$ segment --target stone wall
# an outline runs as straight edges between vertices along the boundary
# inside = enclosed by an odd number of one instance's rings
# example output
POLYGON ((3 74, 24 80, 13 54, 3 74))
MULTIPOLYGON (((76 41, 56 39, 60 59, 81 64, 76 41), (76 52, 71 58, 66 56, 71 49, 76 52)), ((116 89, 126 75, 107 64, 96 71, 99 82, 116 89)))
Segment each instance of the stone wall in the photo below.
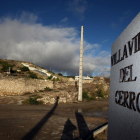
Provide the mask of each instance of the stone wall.
POLYGON ((82 80, 83 83, 89 83, 93 82, 93 79, 89 79, 91 80, 82 80))
POLYGON ((55 89, 60 88, 65 88, 69 86, 69 85, 74 86, 75 85, 75 81, 69 81, 67 82, 54 82, 54 87, 55 89))
MULTIPOLYGON (((57 88, 55 89, 60 88, 68 87, 70 84, 70 86, 74 86, 77 85, 78 86, 79 85, 79 81, 69 81, 65 82, 61 82, 63 83, 59 82, 54 82, 54 88, 57 88), (77 83, 76 84, 76 82, 77 82, 77 83)), ((86 83, 92 83, 94 81, 92 80, 83 80, 83 84, 86 83)))
POLYGON ((27 92, 31 92, 31 93, 35 92, 39 90, 43 90, 46 87, 53 88, 53 82, 48 80, 44 80, 32 79, 23 78, 7 77, 3 78, 5 77, 1 78, 0 79, 0 96, 9 95, 21 95, 27 92))
POLYGON ((77 102, 78 96, 78 92, 72 92, 64 91, 61 91, 57 92, 53 92, 49 93, 51 92, 45 93, 44 92, 44 96, 41 98, 40 98, 36 100, 41 101, 45 104, 54 104, 56 102, 56 98, 59 97, 58 102, 59 103, 64 103, 77 102))

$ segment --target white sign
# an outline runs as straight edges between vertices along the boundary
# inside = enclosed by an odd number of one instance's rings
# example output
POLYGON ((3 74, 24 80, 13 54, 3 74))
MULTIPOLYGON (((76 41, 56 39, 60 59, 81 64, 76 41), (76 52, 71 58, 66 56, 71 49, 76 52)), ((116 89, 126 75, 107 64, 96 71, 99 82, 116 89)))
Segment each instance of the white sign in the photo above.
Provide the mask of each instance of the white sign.
POLYGON ((111 78, 110 89, 109 110, 109 115, 108 136, 108 140, 140 140, 140 13, 139 13, 112 45, 111 60, 111 78))

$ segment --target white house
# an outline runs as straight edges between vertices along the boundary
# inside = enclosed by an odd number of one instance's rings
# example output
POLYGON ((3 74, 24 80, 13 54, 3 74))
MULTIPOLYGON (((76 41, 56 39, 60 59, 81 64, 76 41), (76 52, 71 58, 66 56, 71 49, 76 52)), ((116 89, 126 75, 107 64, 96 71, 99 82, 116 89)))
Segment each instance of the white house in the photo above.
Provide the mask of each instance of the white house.
MULTIPOLYGON (((89 76, 83 76, 83 80, 89 80, 94 79, 89 77, 89 76)), ((75 76, 75 80, 79 80, 79 76, 75 76)))

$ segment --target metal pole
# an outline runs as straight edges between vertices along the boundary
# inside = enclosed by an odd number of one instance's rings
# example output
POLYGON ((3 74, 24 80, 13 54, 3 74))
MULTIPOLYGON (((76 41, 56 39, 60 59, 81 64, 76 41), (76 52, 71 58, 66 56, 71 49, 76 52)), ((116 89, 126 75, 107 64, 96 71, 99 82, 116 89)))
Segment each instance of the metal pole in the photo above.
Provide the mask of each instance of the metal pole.
POLYGON ((78 101, 82 101, 82 86, 83 72, 83 28, 85 27, 81 26, 81 40, 80 53, 80 60, 79 73, 79 88, 78 101))
POLYGON ((10 66, 9 68, 9 75, 10 73, 10 66))

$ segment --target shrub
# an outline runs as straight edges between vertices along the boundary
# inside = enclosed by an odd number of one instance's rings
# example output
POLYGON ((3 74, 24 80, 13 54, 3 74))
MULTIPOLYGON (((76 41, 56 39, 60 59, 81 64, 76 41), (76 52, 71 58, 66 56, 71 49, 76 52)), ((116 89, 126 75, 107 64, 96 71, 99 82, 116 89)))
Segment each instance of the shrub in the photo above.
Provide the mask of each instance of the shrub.
POLYGON ((63 80, 65 79, 61 78, 59 80, 61 83, 65 81, 63 80))
POLYGON ((45 90, 39 90, 39 92, 43 92, 45 90))
POLYGON ((59 76, 64 76, 60 73, 58 73, 59 76))
POLYGON ((106 83, 110 83, 110 78, 104 78, 106 83))
POLYGON ((43 89, 47 91, 51 91, 54 90, 48 87, 47 87, 43 89))
POLYGON ((9 66, 11 69, 15 66, 7 63, 9 62, 5 61, 0 61, 0 65, 2 66, 2 69, 0 70, 5 71, 9 70, 9 66))
POLYGON ((58 78, 53 78, 52 81, 60 81, 60 79, 58 78))
POLYGON ((55 74, 54 72, 50 71, 49 70, 50 73, 55 74))
POLYGON ((35 94, 31 96, 29 96, 34 98, 36 99, 41 98, 42 98, 42 96, 35 94))
POLYGON ((89 92, 85 91, 83 93, 83 99, 84 99, 88 100, 89 98, 88 93, 89 92))
POLYGON ((60 81, 60 79, 58 78, 53 78, 52 81, 60 81))
POLYGON ((26 104, 35 105, 42 104, 42 102, 38 101, 37 102, 37 98, 28 97, 30 98, 22 102, 23 104, 28 105, 26 104))
POLYGON ((25 67, 21 67, 20 70, 23 71, 29 71, 29 68, 24 66, 25 67))
POLYGON ((34 73, 29 71, 29 78, 37 79, 37 75, 34 73))
POLYGON ((26 92, 22 95, 26 95, 33 94, 31 92, 26 92))
POLYGON ((52 81, 56 81, 56 78, 53 78, 52 81))
POLYGON ((31 96, 30 95, 29 99, 26 100, 22 102, 23 104, 28 105, 26 104, 34 105, 43 104, 43 102, 39 101, 37 101, 38 98, 42 98, 43 97, 36 94, 31 96))
POLYGON ((96 92, 98 96, 99 97, 104 98, 105 92, 103 89, 102 85, 97 84, 96 86, 97 90, 97 92, 96 92))
POLYGON ((104 98, 104 93, 102 89, 99 89, 97 92, 98 97, 104 98))
POLYGON ((38 79, 43 80, 45 80, 41 77, 38 77, 38 79))
POLYGON ((51 75, 47 78, 50 80, 51 80, 53 76, 51 75))
POLYGON ((94 100, 95 98, 95 96, 90 97, 89 98, 88 93, 89 92, 85 91, 83 93, 83 99, 90 100, 94 100))

